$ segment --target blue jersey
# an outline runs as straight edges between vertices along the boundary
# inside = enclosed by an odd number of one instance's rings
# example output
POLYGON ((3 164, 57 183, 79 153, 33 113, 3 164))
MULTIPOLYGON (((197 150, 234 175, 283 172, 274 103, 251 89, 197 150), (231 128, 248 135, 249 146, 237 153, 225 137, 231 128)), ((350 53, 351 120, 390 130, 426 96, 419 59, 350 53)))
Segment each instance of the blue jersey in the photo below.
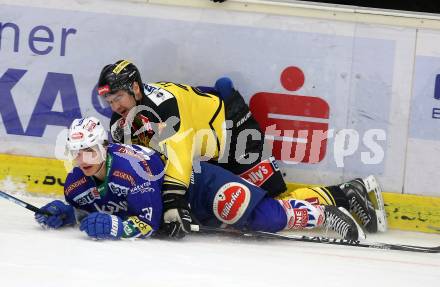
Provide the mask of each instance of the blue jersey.
POLYGON ((75 208, 77 215, 94 212, 102 212, 120 217, 124 222, 124 232, 123 237, 147 237, 159 228, 162 217, 162 203, 161 188, 163 180, 164 167, 160 156, 155 152, 142 146, 118 144, 108 144, 106 162, 106 174, 104 182, 99 182, 92 176, 85 176, 81 169, 76 167, 69 173, 66 179, 64 191, 66 201, 75 208))

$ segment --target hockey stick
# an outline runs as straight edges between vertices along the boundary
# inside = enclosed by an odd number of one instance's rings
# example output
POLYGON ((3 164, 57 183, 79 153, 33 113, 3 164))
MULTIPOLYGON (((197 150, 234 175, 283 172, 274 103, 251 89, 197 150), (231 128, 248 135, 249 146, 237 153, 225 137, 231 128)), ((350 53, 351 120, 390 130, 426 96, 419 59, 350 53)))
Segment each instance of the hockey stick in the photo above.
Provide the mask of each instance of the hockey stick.
POLYGON ((429 229, 440 232, 440 227, 432 226, 428 226, 429 229))
MULTIPOLYGON (((232 235, 255 238, 258 239, 274 239, 294 241, 339 245, 359 247, 388 250, 394 250, 415 252, 428 253, 440 253, 440 246, 434 247, 430 247, 407 245, 380 243, 372 243, 325 237, 318 236, 292 235, 288 235, 259 231, 242 231, 234 229, 226 229, 197 225, 191 225, 191 231, 195 232, 206 233, 228 234, 232 235)), ((52 214, 17 198, 2 191, 0 191, 0 196, 8 200, 29 210, 50 216, 53 215, 52 214)))
POLYGON ((226 229, 211 227, 196 225, 192 225, 191 230, 195 232, 207 233, 227 234, 246 237, 266 239, 274 239, 294 241, 317 243, 336 245, 352 246, 357 247, 369 248, 387 250, 394 250, 427 253, 440 253, 440 246, 430 247, 407 245, 394 244, 382 243, 364 242, 341 239, 317 236, 293 235, 288 235, 259 231, 241 231, 233 229, 226 229))
POLYGON ((2 197, 12 202, 25 208, 34 212, 37 212, 46 215, 51 216, 52 214, 48 212, 44 211, 37 207, 23 201, 17 198, 2 191, 0 191, 0 197, 2 197))

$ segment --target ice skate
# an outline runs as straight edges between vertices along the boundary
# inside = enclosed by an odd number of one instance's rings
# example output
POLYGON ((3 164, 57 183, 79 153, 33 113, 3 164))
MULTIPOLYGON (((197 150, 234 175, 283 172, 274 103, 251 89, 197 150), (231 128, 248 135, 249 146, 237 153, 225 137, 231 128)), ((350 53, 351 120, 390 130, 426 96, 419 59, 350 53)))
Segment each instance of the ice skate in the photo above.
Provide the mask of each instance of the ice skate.
POLYGON ((387 218, 382 193, 382 189, 376 178, 372 175, 371 175, 361 180, 364 182, 364 183, 368 193, 371 196, 372 195, 374 199, 373 204, 375 208, 377 221, 377 227, 379 232, 387 232, 387 218))
POLYGON ((364 179, 358 178, 343 184, 340 187, 347 197, 349 204, 349 210, 354 216, 358 218, 360 222, 368 232, 373 233, 386 230, 386 218, 384 218, 383 201, 381 194, 381 190, 374 176, 370 176, 364 179), (368 195, 370 192, 374 192, 377 203, 377 209, 373 204, 368 195))
POLYGON ((342 207, 330 206, 324 206, 325 219, 324 223, 324 227, 334 231, 347 240, 362 240, 366 238, 366 236, 362 229, 356 222, 346 209, 342 207))

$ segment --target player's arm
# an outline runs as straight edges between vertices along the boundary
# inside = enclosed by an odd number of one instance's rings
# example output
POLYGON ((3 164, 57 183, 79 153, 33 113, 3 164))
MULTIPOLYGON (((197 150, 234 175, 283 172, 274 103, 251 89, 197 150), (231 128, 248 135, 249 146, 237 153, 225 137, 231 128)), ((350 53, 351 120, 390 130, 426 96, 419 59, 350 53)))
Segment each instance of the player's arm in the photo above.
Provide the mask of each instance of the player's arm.
POLYGON ((94 212, 88 215, 81 223, 80 230, 86 232, 88 236, 98 239, 145 238, 151 236, 159 227, 162 216, 162 201, 159 186, 154 187, 148 186, 144 183, 137 186, 131 190, 127 197, 127 203, 129 216, 122 218, 116 215, 111 215, 100 212, 94 212))
POLYGON ((127 219, 123 221, 124 231, 122 237, 124 238, 141 237, 143 238, 148 237, 158 230, 162 219, 162 202, 160 186, 154 182, 145 182, 132 189, 127 197, 128 211, 130 215, 127 219))
POLYGON ((155 84, 158 92, 147 95, 145 99, 145 104, 154 108, 157 114, 147 116, 152 120, 153 124, 154 134, 150 142, 150 147, 160 152, 163 156, 165 163, 165 171, 164 182, 162 188, 163 202, 164 222, 162 230, 171 237, 181 238, 190 231, 191 218, 188 204, 185 197, 189 184, 192 170, 193 148, 194 130, 191 117, 185 116, 191 114, 189 111, 190 107, 178 102, 176 96, 169 91, 171 90, 175 93, 184 93, 188 90, 187 86, 171 83, 162 82, 155 84), (158 98, 155 98, 158 94, 162 96, 158 98))
POLYGON ((121 116, 116 113, 113 113, 111 118, 110 121, 110 135, 112 139, 113 142, 118 143, 124 143, 124 120, 121 116))
POLYGON ((166 139, 161 143, 165 150, 165 170, 164 181, 162 186, 163 208, 163 217, 164 223, 161 230, 170 237, 175 238, 181 238, 190 232, 191 219, 189 206, 185 198, 185 195, 188 189, 192 168, 192 142, 190 142, 193 133, 191 130, 188 134, 184 135, 177 133, 171 137, 166 139))
POLYGON ((150 185, 147 181, 139 184, 130 190, 127 196, 128 215, 125 219, 115 215, 111 215, 99 212, 95 212, 88 215, 81 223, 80 230, 86 232, 88 236, 97 239, 110 239, 133 238, 145 238, 151 236, 159 227, 162 216, 162 203, 159 183, 150 185))

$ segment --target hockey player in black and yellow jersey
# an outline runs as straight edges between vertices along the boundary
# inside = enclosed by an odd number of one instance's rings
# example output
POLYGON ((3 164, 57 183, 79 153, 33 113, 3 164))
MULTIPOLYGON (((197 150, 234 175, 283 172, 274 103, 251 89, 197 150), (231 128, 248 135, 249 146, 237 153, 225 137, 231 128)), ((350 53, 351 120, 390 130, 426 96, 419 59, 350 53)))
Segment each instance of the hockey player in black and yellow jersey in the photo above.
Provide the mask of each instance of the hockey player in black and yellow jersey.
MULTIPOLYGON (((164 203, 164 225, 170 224, 167 229, 171 231, 171 236, 181 237, 190 230, 189 226, 191 219, 189 208, 184 196, 188 187, 193 169, 198 172, 198 160, 208 160, 240 176, 267 191, 269 197, 275 197, 286 191, 286 186, 281 173, 273 157, 264 150, 264 136, 241 95, 234 89, 230 80, 226 78, 219 79, 214 88, 206 87, 193 87, 186 85, 168 82, 162 82, 143 84, 138 70, 134 64, 124 59, 115 63, 107 65, 102 69, 98 85, 98 92, 112 108, 111 134, 114 141, 148 146, 161 153, 166 164, 162 190, 164 203)), ((292 194, 298 198, 312 201, 316 200, 318 204, 326 204, 342 206, 354 212, 369 232, 377 232, 377 221, 375 209, 368 197, 364 181, 359 179, 343 185, 301 189, 292 194)))

